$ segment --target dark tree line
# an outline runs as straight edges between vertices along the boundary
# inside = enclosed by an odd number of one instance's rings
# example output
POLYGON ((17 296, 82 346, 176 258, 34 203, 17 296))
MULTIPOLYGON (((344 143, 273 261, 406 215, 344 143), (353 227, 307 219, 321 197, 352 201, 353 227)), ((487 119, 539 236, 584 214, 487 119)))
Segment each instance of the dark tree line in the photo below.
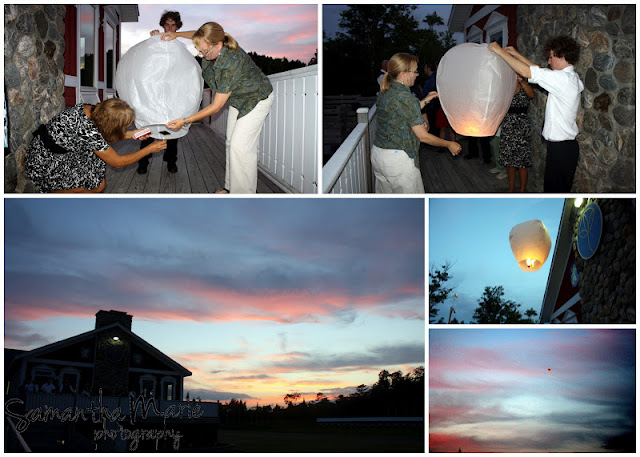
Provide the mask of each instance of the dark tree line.
POLYGON ((416 5, 350 5, 341 14, 339 25, 341 29, 334 38, 324 38, 324 62, 323 66, 324 90, 325 95, 358 94, 367 96, 374 95, 378 91, 377 78, 380 73, 381 62, 398 52, 407 52, 418 56, 421 75, 418 81, 421 85, 426 77, 421 71, 426 62, 437 62, 447 50, 455 45, 451 33, 436 32, 435 26, 445 24, 436 12, 426 16, 422 21, 428 28, 419 28, 420 24, 412 15, 416 5))
MULTIPOLYGON (((504 286, 487 286, 478 302, 478 306, 475 310, 471 323, 484 324, 516 324, 535 323, 536 311, 532 308, 526 310, 523 316, 520 310, 521 305, 509 300, 504 299, 504 286)), ((444 303, 450 296, 453 289, 445 286, 452 277, 449 272, 451 264, 447 263, 438 268, 431 268, 429 274, 429 323, 445 323, 443 316, 436 322, 436 318, 439 312, 438 306, 444 303)), ((454 325, 465 321, 460 322, 454 317, 451 321, 454 325)))
POLYGON ((381 371, 376 382, 372 386, 359 385, 354 392, 348 395, 340 395, 332 401, 323 393, 317 393, 314 399, 308 401, 297 392, 290 392, 283 397, 286 407, 277 406, 262 406, 248 407, 246 401, 232 399, 229 403, 220 405, 220 418, 222 424, 270 423, 292 420, 314 422, 317 418, 330 417, 424 417, 425 391, 424 368, 421 366, 406 374, 399 371, 391 373, 386 370, 381 371))

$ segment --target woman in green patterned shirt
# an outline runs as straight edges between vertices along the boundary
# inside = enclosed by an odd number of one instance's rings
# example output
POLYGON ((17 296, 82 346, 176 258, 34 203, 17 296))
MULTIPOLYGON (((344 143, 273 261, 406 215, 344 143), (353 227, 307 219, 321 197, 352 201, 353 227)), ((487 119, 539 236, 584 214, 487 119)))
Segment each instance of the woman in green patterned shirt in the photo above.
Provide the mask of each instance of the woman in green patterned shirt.
POLYGON ((225 187, 216 193, 256 193, 257 183, 257 150, 260 133, 273 101, 273 89, 270 81, 232 37, 224 32, 223 28, 215 22, 207 22, 196 31, 180 32, 165 32, 161 39, 170 40, 180 37, 190 38, 202 57, 202 70, 204 79, 215 94, 213 101, 209 106, 186 118, 174 120, 166 124, 168 128, 176 130, 187 124, 210 116, 221 110, 228 100, 229 110, 226 137, 226 162, 225 187))
POLYGON ((420 110, 437 96, 437 92, 430 92, 427 97, 419 101, 410 91, 416 79, 418 63, 417 57, 404 53, 397 53, 389 61, 388 70, 382 81, 377 101, 377 114, 376 133, 371 153, 372 166, 376 180, 375 189, 376 193, 424 193, 424 188, 419 168, 419 146, 421 142, 440 147, 446 147, 455 157, 462 149, 458 143, 442 139, 429 133, 420 110))

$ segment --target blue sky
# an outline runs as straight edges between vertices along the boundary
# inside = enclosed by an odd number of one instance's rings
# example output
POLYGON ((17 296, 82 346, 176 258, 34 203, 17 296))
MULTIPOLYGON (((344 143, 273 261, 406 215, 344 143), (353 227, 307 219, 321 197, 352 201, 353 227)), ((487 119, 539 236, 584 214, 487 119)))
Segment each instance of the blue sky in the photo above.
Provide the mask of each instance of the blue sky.
POLYGON ((455 329, 449 328, 429 329, 429 449, 434 452, 529 452, 628 452, 635 447, 635 329, 568 329, 562 325, 535 329, 473 328, 455 329))
MULTIPOLYGON (((179 31, 197 30, 203 23, 211 21, 217 22, 224 28, 225 32, 233 36, 244 50, 277 58, 285 57, 291 60, 300 60, 306 64, 314 55, 318 46, 318 16, 316 4, 275 5, 271 4, 244 5, 240 4, 200 4, 196 5, 184 4, 174 5, 166 4, 162 5, 138 4, 140 14, 138 22, 122 24, 122 55, 133 45, 148 38, 151 30, 157 29, 162 31, 158 21, 165 10, 179 11, 184 26, 179 31)), ((180 39, 195 56, 197 52, 189 39, 180 39)))
POLYGON ((121 310, 133 315, 132 331, 193 372, 185 381, 185 391, 208 400, 246 399, 250 405, 281 402, 287 392, 297 391, 310 400, 320 391, 328 395, 351 394, 359 384, 373 385, 380 370, 408 372, 425 363, 424 199, 264 199, 162 198, 153 199, 9 198, 5 200, 5 347, 27 350, 93 329, 97 310, 121 310))
POLYGON ((504 286, 504 298, 521 304, 521 312, 532 307, 538 314, 541 308, 565 199, 559 198, 438 198, 429 200, 429 268, 440 267, 447 262, 452 264, 450 271, 452 278, 446 285, 453 288, 452 295, 458 292, 458 297, 439 307, 440 311, 438 316, 448 320, 450 306, 454 305, 457 321, 470 322, 478 301, 487 286, 504 286), (519 268, 510 247, 509 232, 513 226, 532 219, 540 219, 548 229, 552 243, 548 259, 540 270, 533 272, 525 272, 519 268))

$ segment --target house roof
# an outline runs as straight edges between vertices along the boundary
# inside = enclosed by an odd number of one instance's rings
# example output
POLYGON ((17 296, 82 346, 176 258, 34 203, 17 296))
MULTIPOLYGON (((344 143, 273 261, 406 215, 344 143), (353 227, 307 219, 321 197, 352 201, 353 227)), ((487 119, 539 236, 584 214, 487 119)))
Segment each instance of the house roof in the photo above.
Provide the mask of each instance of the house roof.
MULTIPOLYGON (((98 334, 113 328, 117 328, 123 331, 136 343, 163 362, 170 366, 176 371, 184 376, 191 376, 191 372, 144 340, 119 323, 114 323, 62 340, 28 351, 17 354, 13 359, 14 361, 19 359, 26 358, 36 357, 51 351, 61 349, 66 347, 92 338, 98 334)), ((5 357, 7 353, 5 349, 5 357)))
POLYGON ((574 209, 575 198, 565 199, 560 226, 558 232, 551 266, 541 310, 539 314, 539 319, 540 323, 550 322, 558 297, 564 274, 572 247, 573 226, 572 221, 572 216, 574 209))
POLYGON ((121 4, 117 6, 119 6, 121 15, 121 22, 138 22, 139 13, 138 4, 121 4))
POLYGON ((452 10, 449 17, 448 24, 447 24, 449 32, 456 33, 465 31, 465 23, 469 18, 474 5, 468 4, 457 4, 452 6, 452 10))

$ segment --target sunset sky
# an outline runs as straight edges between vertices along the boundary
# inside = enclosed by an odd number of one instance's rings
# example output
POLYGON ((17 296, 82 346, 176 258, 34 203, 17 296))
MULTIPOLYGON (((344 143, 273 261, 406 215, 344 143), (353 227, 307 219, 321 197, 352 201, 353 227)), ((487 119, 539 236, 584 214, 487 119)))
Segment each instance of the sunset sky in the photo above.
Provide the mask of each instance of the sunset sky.
POLYGON ((309 401, 320 391, 330 396, 353 393, 359 384, 373 385, 380 370, 408 372, 425 364, 424 277, 424 199, 239 199, 187 198, 153 199, 5 198, 5 347, 28 350, 94 329, 97 310, 121 310, 133 315, 133 332, 193 372, 185 381, 185 392, 209 400, 243 399, 251 406, 280 402, 288 392, 298 391, 309 401))
POLYGON ((429 335, 429 447, 432 452, 513 452, 574 452, 633 451, 635 442, 635 404, 635 330, 599 329, 578 330, 555 327, 540 329, 430 329, 429 335))
POLYGON ((549 273, 565 199, 559 198, 439 198, 429 200, 429 268, 439 268, 447 262, 452 264, 450 271, 452 278, 445 285, 453 290, 448 301, 438 307, 440 312, 436 320, 442 317, 448 320, 450 306, 454 305, 455 316, 459 322, 470 323, 486 286, 503 286, 505 293, 503 299, 513 301, 522 305, 520 309, 523 315, 525 310, 533 308, 539 315, 549 273), (513 226, 532 219, 539 219, 547 226, 552 244, 548 259, 540 270, 531 272, 521 270, 512 252, 509 240, 509 234, 513 226), (454 298, 456 292, 459 298, 454 298))
MULTIPOLYGON (((225 32, 233 36, 244 50, 277 58, 285 57, 290 60, 299 60, 306 64, 314 55, 318 47, 318 6, 314 4, 271 5, 267 4, 245 5, 238 4, 162 5, 139 4, 139 17, 138 22, 122 24, 122 55, 132 46, 148 38, 151 30, 157 29, 162 31, 158 21, 165 10, 179 11, 184 26, 178 31, 187 31, 196 30, 203 24, 210 21, 217 22, 224 28, 225 32)), ((197 52, 189 39, 180 39, 195 56, 197 52)))

